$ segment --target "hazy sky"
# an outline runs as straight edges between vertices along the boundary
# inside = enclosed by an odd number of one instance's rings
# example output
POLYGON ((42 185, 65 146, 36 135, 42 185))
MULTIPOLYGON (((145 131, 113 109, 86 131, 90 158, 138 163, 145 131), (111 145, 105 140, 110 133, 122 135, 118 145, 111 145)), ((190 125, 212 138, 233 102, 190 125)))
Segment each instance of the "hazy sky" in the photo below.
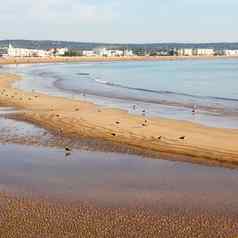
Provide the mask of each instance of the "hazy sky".
POLYGON ((238 6, 238 0, 7 0, 0 6, 0 39, 38 39, 61 40, 111 42, 183 42, 201 42, 238 41, 238 16, 237 12, 238 6))

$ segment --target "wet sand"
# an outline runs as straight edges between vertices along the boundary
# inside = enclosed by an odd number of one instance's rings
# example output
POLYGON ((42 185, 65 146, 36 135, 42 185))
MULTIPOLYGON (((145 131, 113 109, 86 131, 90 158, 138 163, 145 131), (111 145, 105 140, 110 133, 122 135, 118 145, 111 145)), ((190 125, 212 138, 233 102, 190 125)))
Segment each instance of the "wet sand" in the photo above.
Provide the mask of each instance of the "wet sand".
POLYGON ((236 214, 230 215, 229 217, 223 214, 212 214, 208 215, 199 212, 191 213, 188 211, 182 213, 176 209, 172 212, 168 211, 164 211, 156 213, 154 210, 147 210, 143 208, 133 209, 124 209, 102 208, 82 203, 72 204, 65 204, 61 202, 54 201, 27 199, 23 199, 6 195, 0 195, 0 201, 4 206, 0 206, 0 231, 2 237, 55 237, 124 237, 155 237, 172 238, 177 237, 186 238, 194 238, 198 237, 205 238, 222 238, 235 237, 237 229, 237 218, 236 214))
POLYGON ((52 130, 56 133, 68 136, 79 136, 89 138, 106 140, 107 141, 125 144, 149 151, 161 152, 209 159, 224 162, 238 163, 238 130, 232 129, 227 129, 211 128, 197 124, 183 121, 159 118, 149 119, 144 116, 131 115, 124 111, 115 109, 101 108, 92 103, 82 101, 44 95, 33 92, 26 92, 12 88, 11 85, 13 81, 21 79, 17 76, 11 75, 2 75, 0 78, 0 84, 1 88, 0 95, 0 103, 6 105, 26 110, 18 116, 22 119, 36 124, 44 128, 52 130))
POLYGON ((7 139, 4 145, 0 145, 0 233, 2 237, 118 237, 199 237, 203 238, 212 237, 234 237, 238 232, 238 206, 237 202, 238 190, 238 176, 237 169, 227 169, 216 167, 210 167, 187 163, 162 160, 166 159, 174 159, 169 156, 165 157, 161 155, 159 160, 152 160, 144 154, 139 156, 127 154, 130 150, 118 145, 104 144, 100 141, 88 140, 58 137, 24 122, 14 121, 15 113, 14 109, 6 108, 1 119, 0 134, 0 141, 7 139), (69 155, 65 155, 64 146, 70 146, 72 150, 69 155), (110 147, 111 151, 118 151, 123 153, 108 153, 110 147), (19 145, 11 145, 11 141, 19 145), (28 146, 32 143, 38 146, 28 146), (97 152, 104 150, 108 152, 97 152))
MULTIPOLYGON (((12 108, 8 108, 0 107, 0 144, 12 144, 29 145, 45 147, 58 148, 63 148, 63 149, 67 147, 73 150, 81 150, 109 152, 116 152, 130 154, 134 154, 158 158, 159 154, 150 152, 126 145, 124 145, 117 143, 113 143, 109 141, 95 139, 76 136, 72 136, 68 137, 54 131, 48 130, 41 128, 36 125, 29 123, 25 120, 21 118, 22 111, 18 111, 12 108)), ((215 164, 224 167, 229 166, 235 167, 228 163, 227 165, 223 163, 221 164, 215 164)), ((173 158, 176 159, 177 157, 173 158)))
POLYGON ((44 147, 37 147, 17 145, 0 145, 0 234, 4 237, 166 237, 205 237, 219 238, 234 237, 238 232, 238 205, 237 201, 238 191, 238 175, 237 170, 203 166, 186 163, 162 160, 153 160, 139 156, 116 153, 111 153, 80 151, 74 150, 70 156, 65 157, 63 149, 55 149, 44 147))

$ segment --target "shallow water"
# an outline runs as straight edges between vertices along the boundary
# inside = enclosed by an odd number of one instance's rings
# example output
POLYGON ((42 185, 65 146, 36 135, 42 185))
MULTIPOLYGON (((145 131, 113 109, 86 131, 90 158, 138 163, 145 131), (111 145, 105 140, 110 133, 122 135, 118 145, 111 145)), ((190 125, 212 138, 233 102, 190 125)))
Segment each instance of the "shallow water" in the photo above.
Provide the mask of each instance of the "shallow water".
POLYGON ((238 171, 229 169, 214 167, 209 167, 180 162, 162 160, 155 160, 144 158, 140 156, 116 153, 94 152, 79 150, 73 150, 70 156, 65 156, 65 151, 62 149, 16 145, 8 144, 10 145, 0 145, 0 185, 1 191, 7 191, 21 193, 29 193, 75 201, 79 200, 84 201, 91 201, 108 206, 114 206, 143 204, 147 206, 153 206, 157 204, 158 208, 172 206, 197 209, 198 208, 221 210, 238 208, 237 195, 238 197, 238 171))
POLYGON ((22 138, 29 137, 27 138, 37 137, 37 138, 50 136, 49 135, 49 134, 45 129, 41 128, 39 128, 31 124, 22 121, 18 121, 13 119, 8 118, 8 115, 10 115, 17 112, 14 108, 6 107, 0 107, 0 139, 11 139, 19 137, 17 138, 22 138))
POLYGON ((221 127, 238 128, 238 85, 237 81, 238 73, 238 60, 234 59, 219 59, 215 60, 189 60, 179 61, 133 62, 81 63, 53 64, 10 66, 5 67, 2 71, 18 72, 27 79, 16 83, 17 88, 40 91, 53 95, 58 95, 73 98, 78 98, 95 102, 100 105, 117 107, 125 109, 132 113, 141 114, 144 109, 147 116, 160 116, 198 122, 216 127, 221 127), (191 113, 194 106, 197 108, 196 113, 191 113), (136 105, 136 110, 133 109, 133 105, 136 105))

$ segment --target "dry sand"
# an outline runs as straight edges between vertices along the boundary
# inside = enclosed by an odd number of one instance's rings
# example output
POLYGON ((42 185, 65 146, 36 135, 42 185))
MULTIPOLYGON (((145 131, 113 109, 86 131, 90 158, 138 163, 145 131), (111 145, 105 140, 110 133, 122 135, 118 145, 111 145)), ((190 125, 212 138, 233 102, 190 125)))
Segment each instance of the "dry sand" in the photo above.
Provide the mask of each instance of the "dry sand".
POLYGON ((212 128, 188 122, 169 119, 156 118, 151 119, 141 116, 130 115, 125 111, 113 109, 100 108, 94 104, 77 100, 72 100, 60 97, 54 97, 41 94, 18 90, 11 87, 12 82, 21 79, 17 76, 13 75, 0 75, 0 103, 9 106, 13 106, 20 109, 26 109, 22 116, 24 119, 32 122, 63 135, 74 136, 81 136, 91 138, 99 139, 126 144, 147 150, 204 158, 221 161, 226 161, 236 163, 238 162, 238 130, 232 129, 222 129, 212 128))
POLYGON ((227 59, 237 59, 238 57, 236 56, 139 56, 117 57, 103 57, 97 56, 89 57, 81 56, 79 57, 10 57, 4 58, 6 57, 0 57, 0 65, 3 64, 22 64, 43 63, 50 63, 71 62, 101 62, 122 61, 154 61, 187 60, 206 60, 227 59))

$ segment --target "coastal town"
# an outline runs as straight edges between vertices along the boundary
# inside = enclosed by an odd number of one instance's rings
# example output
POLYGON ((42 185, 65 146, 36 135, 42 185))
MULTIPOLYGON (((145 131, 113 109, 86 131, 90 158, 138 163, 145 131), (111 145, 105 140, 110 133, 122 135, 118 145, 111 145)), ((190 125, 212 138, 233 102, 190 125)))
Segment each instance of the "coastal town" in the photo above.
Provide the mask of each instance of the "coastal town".
POLYGON ((134 48, 131 49, 127 48, 107 48, 101 47, 103 48, 87 49, 71 49, 66 47, 62 48, 37 49, 15 47, 9 43, 8 47, 0 47, 0 57, 6 58, 11 57, 44 57, 69 56, 67 57, 73 56, 96 57, 121 57, 144 56, 182 56, 186 57, 197 56, 223 56, 234 57, 238 56, 238 49, 224 49, 202 48, 168 48, 156 49, 134 48))

